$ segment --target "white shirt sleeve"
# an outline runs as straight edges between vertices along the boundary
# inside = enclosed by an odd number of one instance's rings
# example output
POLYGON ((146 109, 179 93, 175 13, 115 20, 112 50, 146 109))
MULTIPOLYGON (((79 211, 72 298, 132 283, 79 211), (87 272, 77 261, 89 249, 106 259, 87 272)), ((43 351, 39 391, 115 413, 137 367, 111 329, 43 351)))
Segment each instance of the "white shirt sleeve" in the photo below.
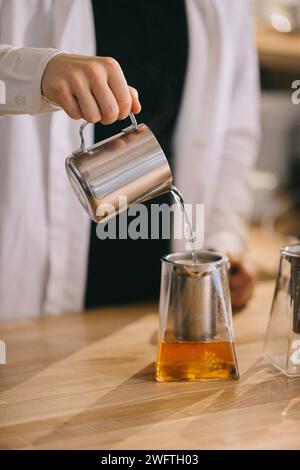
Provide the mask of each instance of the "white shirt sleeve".
POLYGON ((41 83, 44 71, 50 59, 63 51, 50 48, 19 48, 1 44, 0 47, 0 115, 27 114, 36 114, 61 109, 51 103, 42 96, 41 87, 41 83))
POLYGON ((225 251, 231 254, 243 254, 247 240, 249 215, 252 201, 252 191, 250 183, 251 173, 257 156, 260 137, 259 96, 258 64, 251 25, 250 17, 245 1, 240 4, 241 12, 239 19, 239 26, 236 31, 235 44, 236 59, 235 66, 235 72, 232 84, 231 112, 227 127, 223 151, 222 162, 219 173, 216 193, 206 236, 206 245, 215 249, 225 251))

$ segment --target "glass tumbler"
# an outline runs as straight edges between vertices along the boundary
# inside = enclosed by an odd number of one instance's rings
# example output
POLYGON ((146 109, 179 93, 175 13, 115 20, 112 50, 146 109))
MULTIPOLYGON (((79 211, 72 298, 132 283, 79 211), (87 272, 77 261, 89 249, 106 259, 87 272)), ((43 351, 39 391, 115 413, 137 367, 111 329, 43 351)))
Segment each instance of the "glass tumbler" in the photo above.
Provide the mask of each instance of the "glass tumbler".
POLYGON ((193 263, 192 252, 176 253, 162 258, 159 337, 158 352, 156 367, 156 378, 157 382, 182 381, 219 380, 237 379, 239 375, 233 338, 232 317, 229 287, 228 282, 228 257, 214 252, 200 250, 197 254, 197 262, 193 263))
POLYGON ((289 376, 300 376, 300 244, 283 247, 280 251, 281 254, 272 305, 270 318, 267 331, 264 350, 264 355, 267 360, 284 373, 289 376))

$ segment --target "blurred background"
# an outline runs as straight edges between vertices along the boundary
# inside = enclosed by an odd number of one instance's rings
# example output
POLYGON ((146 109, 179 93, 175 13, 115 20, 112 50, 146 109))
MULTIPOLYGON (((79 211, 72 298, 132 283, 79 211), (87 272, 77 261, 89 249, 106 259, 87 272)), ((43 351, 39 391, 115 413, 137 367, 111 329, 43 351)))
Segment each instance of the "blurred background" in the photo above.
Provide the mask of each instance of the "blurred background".
POLYGON ((298 89, 300 90, 300 0, 249 0, 255 26, 255 37, 258 51, 260 67, 262 95, 261 104, 262 138, 259 158, 253 176, 254 200, 252 215, 252 227, 250 243, 252 256, 259 271, 259 278, 266 278, 273 277, 277 269, 278 257, 273 255, 278 252, 278 247, 286 243, 295 242, 300 239, 300 92, 298 94, 299 104, 292 103, 292 95, 296 90, 291 87, 294 81, 299 80, 298 89))

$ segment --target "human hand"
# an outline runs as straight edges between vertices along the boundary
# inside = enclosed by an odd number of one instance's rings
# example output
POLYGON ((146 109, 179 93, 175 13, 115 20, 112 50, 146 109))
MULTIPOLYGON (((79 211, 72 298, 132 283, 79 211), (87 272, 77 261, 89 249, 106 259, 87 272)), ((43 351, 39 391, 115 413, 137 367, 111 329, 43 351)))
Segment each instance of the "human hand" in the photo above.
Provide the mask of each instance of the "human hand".
POLYGON ((255 276, 255 272, 249 260, 244 259, 236 257, 229 257, 230 259, 229 282, 231 297, 233 311, 238 311, 244 308, 252 297, 256 281, 255 276))
POLYGON ((121 68, 117 61, 109 57, 97 57, 62 53, 53 57, 47 65, 41 82, 42 93, 47 99, 61 107, 73 119, 84 119, 92 124, 99 121, 103 124, 109 124, 126 118, 130 112, 137 114, 141 109, 137 91, 128 85, 121 68))

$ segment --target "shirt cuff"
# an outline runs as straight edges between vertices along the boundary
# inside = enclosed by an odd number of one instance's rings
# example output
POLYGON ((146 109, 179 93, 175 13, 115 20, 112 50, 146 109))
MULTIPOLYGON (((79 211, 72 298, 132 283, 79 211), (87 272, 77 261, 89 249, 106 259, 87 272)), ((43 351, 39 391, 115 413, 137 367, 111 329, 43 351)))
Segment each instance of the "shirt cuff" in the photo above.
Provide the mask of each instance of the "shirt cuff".
POLYGON ((1 112, 5 114, 35 114, 60 109, 49 102, 46 102, 42 95, 41 88, 41 82, 46 67, 49 61, 56 55, 63 53, 63 51, 50 48, 18 48, 10 47, 1 57, 0 63, 2 72, 0 78, 5 83, 6 91, 6 103, 1 105, 1 112))

